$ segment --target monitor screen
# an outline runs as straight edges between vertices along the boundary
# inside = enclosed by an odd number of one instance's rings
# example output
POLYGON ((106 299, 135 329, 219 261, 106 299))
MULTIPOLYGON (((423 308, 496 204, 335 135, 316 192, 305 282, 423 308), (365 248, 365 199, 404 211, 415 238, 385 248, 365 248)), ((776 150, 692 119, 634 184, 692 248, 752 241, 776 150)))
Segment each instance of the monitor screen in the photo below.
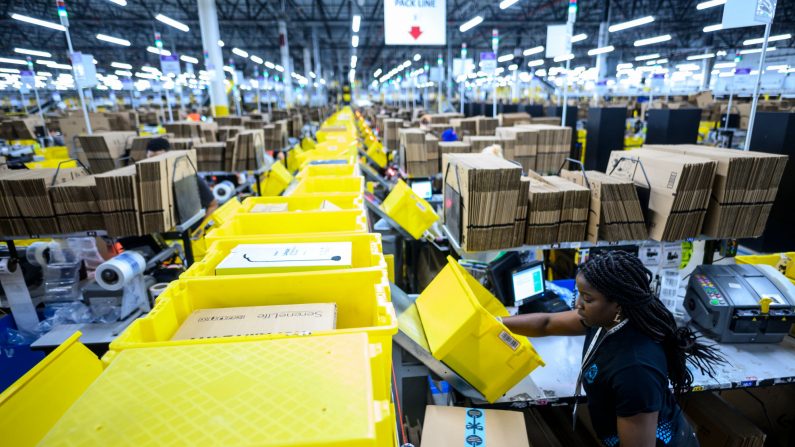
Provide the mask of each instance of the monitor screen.
POLYGON ((411 184, 411 187, 415 194, 425 200, 430 200, 432 197, 432 186, 430 180, 421 180, 417 181, 413 181, 411 184))
POLYGON ((541 295, 545 291, 543 275, 543 263, 539 263, 520 270, 512 272, 512 277, 515 305, 523 304, 527 300, 541 295))

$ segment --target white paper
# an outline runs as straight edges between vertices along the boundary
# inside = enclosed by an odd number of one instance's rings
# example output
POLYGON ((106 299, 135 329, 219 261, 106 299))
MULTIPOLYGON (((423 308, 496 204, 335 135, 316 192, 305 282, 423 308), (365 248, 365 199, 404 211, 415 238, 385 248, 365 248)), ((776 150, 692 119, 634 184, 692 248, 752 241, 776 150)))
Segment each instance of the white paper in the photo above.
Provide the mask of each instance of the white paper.
POLYGON ((775 13, 776 5, 777 0, 727 0, 723 10, 722 25, 723 29, 737 28, 764 25, 771 22, 775 13))
POLYGON ((561 25, 548 25, 547 28, 546 51, 545 56, 547 58, 553 58, 562 55, 568 54, 569 52, 567 48, 569 42, 566 23, 561 25))
POLYGON ((384 33, 385 45, 446 45, 446 0, 384 0, 384 33))

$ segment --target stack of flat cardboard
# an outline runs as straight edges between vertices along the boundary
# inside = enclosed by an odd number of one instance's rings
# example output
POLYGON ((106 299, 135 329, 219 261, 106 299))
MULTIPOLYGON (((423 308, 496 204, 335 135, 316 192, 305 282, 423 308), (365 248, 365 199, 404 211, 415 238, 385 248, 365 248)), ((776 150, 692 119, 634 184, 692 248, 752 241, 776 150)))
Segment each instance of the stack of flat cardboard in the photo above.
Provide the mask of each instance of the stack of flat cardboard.
POLYGON ((520 184, 519 193, 517 197, 516 213, 515 217, 513 235, 511 245, 513 247, 518 247, 523 245, 525 241, 527 229, 528 213, 530 182, 530 178, 526 177, 522 177, 520 180, 520 184))
POLYGON ((247 129, 255 129, 253 130, 263 129, 268 123, 263 120, 258 120, 252 119, 246 122, 244 127, 247 129))
POLYGON ((453 127, 449 124, 445 123, 440 123, 442 124, 432 124, 428 125, 429 130, 433 133, 438 136, 441 136, 447 129, 451 129, 453 127))
POLYGON ((431 161, 435 162, 436 168, 437 173, 439 169, 440 152, 439 147, 440 139, 430 133, 425 135, 425 142, 426 148, 427 158, 429 162, 431 161))
POLYGON ((173 150, 161 155, 136 163, 136 168, 139 196, 139 204, 138 208, 141 214, 141 229, 144 233, 163 232, 175 227, 177 223, 174 184, 182 179, 195 174, 191 165, 196 166, 196 151, 179 151, 173 150), (182 158, 187 158, 190 163, 183 162, 182 158))
POLYGON ((531 124, 536 124, 556 126, 560 126, 561 122, 561 117, 531 117, 531 124))
POLYGON ((170 141, 173 136, 170 134, 163 134, 165 135, 147 136, 141 136, 132 138, 130 144, 130 157, 133 162, 137 162, 146 158, 146 150, 148 143, 152 140, 156 138, 162 137, 167 139, 170 141))
MULTIPOLYGON (((442 160, 445 154, 468 153, 472 152, 470 143, 457 141, 453 142, 448 142, 440 141, 438 144, 440 160, 442 160)), ((440 171, 444 174, 444 169, 440 171)))
POLYGON ((288 110, 280 109, 278 110, 274 110, 271 112, 273 121, 278 121, 287 119, 289 117, 289 113, 288 110))
POLYGON ((245 127, 241 126, 219 126, 217 133, 217 141, 221 142, 225 142, 230 140, 234 138, 239 132, 245 130, 245 127))
POLYGON ((303 117, 299 114, 295 114, 291 116, 290 136, 296 138, 300 138, 301 133, 303 126, 303 117))
MULTIPOLYGON (((75 149, 75 143, 79 148, 80 144, 79 139, 75 140, 76 137, 87 133, 85 118, 81 112, 77 112, 65 117, 58 119, 58 127, 63 135, 65 143, 70 148, 75 149)), ((111 130, 111 126, 107 117, 101 114, 95 113, 89 113, 89 121, 93 132, 105 132, 111 130)))
POLYGON ((465 136, 469 135, 473 136, 478 135, 477 129, 478 131, 477 117, 473 117, 469 118, 455 118, 450 120, 450 124, 451 124, 455 132, 458 136, 459 140, 462 140, 465 136))
POLYGON ((585 240, 587 229, 590 199, 591 191, 587 188, 557 176, 544 176, 543 179, 563 193, 561 205, 560 223, 558 232, 556 242, 576 242, 585 240))
POLYGON ((647 145, 646 148, 678 154, 700 157, 715 161, 717 165, 715 176, 702 230, 702 234, 715 238, 743 238, 760 236, 764 230, 788 159, 786 155, 771 154, 691 145, 647 145))
POLYGON ((114 132, 108 132, 96 133, 92 135, 80 135, 78 139, 82 148, 85 153, 92 172, 96 174, 109 171, 115 169, 117 161, 125 154, 125 150, 136 136, 136 132, 128 131, 118 131, 114 132))
POLYGON ((104 173, 95 175, 97 202, 103 217, 105 228, 109 236, 118 236, 141 235, 138 207, 138 190, 136 170, 136 166, 127 166, 104 173))
POLYGON ((275 129, 276 134, 274 138, 278 142, 278 146, 273 149, 280 149, 286 148, 289 134, 289 125, 287 119, 282 119, 273 122, 275 129))
POLYGON ((735 408, 717 395, 711 392, 692 393, 686 400, 683 406, 696 432, 700 445, 707 447, 761 447, 765 445, 766 435, 762 430, 744 416, 735 408))
POLYGON ((430 120, 430 124, 449 124, 451 119, 459 118, 463 118, 464 116, 458 113, 442 113, 438 114, 427 114, 430 120))
POLYGON ((173 134, 175 138, 196 139, 200 139, 203 137, 203 133, 201 123, 194 121, 177 121, 179 122, 167 123, 164 126, 168 132, 173 134))
POLYGON ((0 124, 0 138, 8 140, 36 140, 36 135, 35 128, 42 125, 41 119, 37 117, 30 117, 26 118, 17 118, 4 121, 0 124))
POLYGON ((647 224, 650 238, 659 241, 674 241, 700 236, 712 188, 712 184, 717 165, 714 161, 704 158, 649 149, 636 149, 628 153, 624 151, 612 151, 607 171, 613 176, 618 176, 630 180, 642 187, 648 187, 647 178, 651 184, 647 224))
POLYGON ((463 142, 471 144, 471 153, 481 153, 484 148, 494 145, 499 145, 502 149, 502 140, 495 136, 468 136, 463 137, 463 142))
POLYGON ((529 129, 538 131, 536 167, 536 171, 540 173, 556 173, 570 153, 570 149, 572 134, 571 128, 567 127, 549 125, 529 124, 515 126, 521 129, 529 129))
POLYGON ((55 185, 63 183, 85 175, 85 171, 77 168, 68 168, 64 169, 44 169, 4 171, 0 176, 0 190, 3 194, 2 209, 2 234, 16 236, 50 234, 59 233, 60 229, 54 208, 50 199, 49 190, 55 185))
POLYGON ((521 168, 501 158, 485 154, 450 154, 443 157, 445 222, 452 236, 458 241, 463 249, 469 251, 479 251, 503 248, 512 246, 516 220, 518 197, 521 184, 521 168))
POLYGON ((581 171, 572 171, 562 170, 561 177, 582 186, 590 186, 590 199, 587 235, 588 241, 594 243, 598 241, 617 241, 646 240, 648 235, 645 224, 642 210, 635 185, 632 181, 610 176, 597 171, 587 171, 587 184, 581 171))
POLYGON ((229 154, 230 148, 230 141, 227 142, 225 159, 231 159, 231 166, 229 170, 234 171, 240 171, 253 170, 257 169, 257 152, 261 153, 265 150, 264 135, 264 130, 247 130, 239 133, 232 141, 231 148, 231 154, 229 154))
POLYGON ((220 127, 237 126, 243 126, 244 121, 243 117, 235 116, 226 116, 224 117, 216 117, 215 120, 218 124, 220 131, 220 127))
POLYGON ((524 172, 534 171, 536 168, 536 161, 538 141, 538 131, 531 129, 515 127, 497 127, 496 132, 497 136, 504 139, 511 139, 515 140, 514 147, 514 153, 513 160, 518 162, 522 165, 524 172))
POLYGON ((499 125, 506 127, 511 127, 518 124, 531 124, 531 116, 527 113, 521 112, 519 113, 507 113, 498 115, 499 125))
POLYGON ((68 233, 99 230, 104 228, 104 220, 97 201, 96 181, 94 176, 84 176, 53 186, 49 191, 52 204, 62 232, 68 233))
POLYGON ((525 241, 525 245, 543 245, 557 242, 561 215, 561 207, 564 193, 550 183, 535 175, 531 175, 528 179, 529 183, 527 226, 525 241))
POLYGON ((491 136, 495 135, 496 128, 499 126, 499 119, 495 118, 489 118, 480 116, 476 120, 476 131, 478 136, 491 136))
POLYGON ((197 169, 202 172, 220 171, 224 171, 224 155, 226 147, 226 143, 220 142, 215 143, 202 143, 194 147, 197 157, 197 169))
POLYGON ((192 138, 173 138, 169 140, 172 150, 189 150, 194 148, 196 144, 201 144, 202 140, 197 137, 192 138))
POLYGON ((264 143, 266 150, 280 150, 285 146, 282 140, 281 129, 276 127, 276 125, 266 125, 262 127, 264 135, 264 143))
POLYGON ((402 119, 385 118, 383 121, 383 143, 385 147, 390 150, 398 149, 400 142, 399 131, 402 127, 402 119))

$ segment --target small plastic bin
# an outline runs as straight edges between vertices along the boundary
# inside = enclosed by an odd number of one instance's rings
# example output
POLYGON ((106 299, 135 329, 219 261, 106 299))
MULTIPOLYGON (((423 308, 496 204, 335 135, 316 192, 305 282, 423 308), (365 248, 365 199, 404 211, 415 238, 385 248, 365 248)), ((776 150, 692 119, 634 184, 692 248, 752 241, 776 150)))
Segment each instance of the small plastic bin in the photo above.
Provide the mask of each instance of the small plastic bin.
POLYGON ((321 177, 312 177, 304 178, 290 195, 315 194, 319 193, 323 194, 334 193, 355 193, 362 194, 364 189, 364 177, 360 176, 343 177, 335 176, 323 176, 321 177))
POLYGON ((785 252, 781 253, 764 255, 754 255, 736 256, 734 261, 738 264, 757 264, 768 265, 776 267, 782 264, 784 275, 795 285, 795 252, 785 252))
POLYGON ((261 213, 239 213, 233 219, 219 227, 210 231, 205 237, 207 244, 220 240, 236 239, 240 241, 248 239, 252 236, 275 235, 344 233, 358 232, 363 233, 369 232, 366 215, 362 209, 356 210, 261 213))
POLYGON ((79 397, 100 374, 103 368, 102 362, 87 348, 78 341, 81 332, 77 332, 73 335, 8 388, 0 396, 0 433, 2 433, 3 445, 12 446, 29 446, 36 445, 79 397))
POLYGON ((41 442, 41 446, 162 446, 166 445, 296 447, 371 447, 394 446, 395 422, 384 352, 362 332, 342 335, 294 338, 261 342, 210 344, 131 350, 119 353, 116 358, 52 427, 41 442))
POLYGON ((335 330, 316 332, 309 336, 351 333, 367 333, 371 342, 379 345, 391 362, 391 338, 397 331, 397 321, 383 270, 377 269, 359 270, 306 272, 300 275, 288 274, 223 276, 181 279, 171 285, 157 298, 155 307, 145 316, 136 320, 110 344, 110 351, 118 351, 139 348, 208 344, 223 344, 242 341, 272 340, 291 337, 283 334, 274 334, 186 340, 170 340, 188 316, 195 310, 234 307, 324 303, 337 303, 337 322, 335 330))
POLYGON ((292 181, 293 177, 287 169, 282 163, 278 162, 273 164, 270 170, 265 174, 265 178, 260 182, 260 191, 263 196, 277 196, 283 192, 292 181))
POLYGON ((309 177, 316 177, 321 176, 325 177, 330 176, 359 176, 361 175, 358 164, 330 164, 326 165, 306 165, 295 178, 301 179, 309 177))
POLYGON ((536 368, 545 365, 527 338, 514 335, 494 317, 508 317, 508 312, 498 300, 452 258, 448 256, 448 263, 417 299, 416 303, 431 353, 465 379, 490 402, 494 402, 536 368))
POLYGON ((382 210, 416 239, 419 239, 427 229, 431 227, 439 218, 432 206, 427 202, 416 194, 405 182, 400 179, 390 193, 382 203, 382 210))
MULTIPOLYGON (((246 244, 275 244, 341 242, 351 242, 352 253, 351 268, 333 271, 346 271, 362 269, 381 269, 387 275, 387 264, 383 254, 380 234, 374 233, 353 233, 351 234, 329 235, 314 236, 310 235, 299 235, 251 238, 245 241, 246 244)), ((196 277, 216 277, 215 269, 228 255, 230 251, 242 242, 238 240, 230 239, 216 242, 210 246, 207 254, 200 262, 196 262, 181 275, 181 279, 196 277)), ((302 275, 307 272, 295 272, 302 275)), ((256 274, 252 276, 260 276, 263 274, 256 274)))
MULTIPOLYGON (((341 193, 339 194, 331 194, 325 195, 321 194, 273 197, 251 197, 244 200, 240 212, 243 213, 259 213, 253 209, 258 205, 275 205, 286 204, 288 208, 287 212, 308 211, 324 211, 320 209, 324 202, 328 202, 344 210, 350 210, 363 209, 363 199, 361 195, 356 193, 341 193)), ((284 212, 282 211, 273 211, 276 212, 284 212)))

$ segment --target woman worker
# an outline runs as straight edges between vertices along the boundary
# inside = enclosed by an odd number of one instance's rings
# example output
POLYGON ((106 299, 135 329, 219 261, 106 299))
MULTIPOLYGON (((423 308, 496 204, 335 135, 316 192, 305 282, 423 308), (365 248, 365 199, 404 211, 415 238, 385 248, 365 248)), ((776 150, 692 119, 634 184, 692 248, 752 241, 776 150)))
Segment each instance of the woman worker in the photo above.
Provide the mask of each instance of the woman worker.
POLYGON ((650 288, 652 275, 636 256, 620 251, 612 251, 592 258, 582 265, 576 279, 579 296, 574 310, 552 314, 540 313, 506 317, 502 322, 514 333, 530 337, 557 335, 585 335, 582 365, 577 384, 577 397, 583 387, 587 395, 588 406, 594 430, 606 447, 698 446, 698 442, 675 398, 690 390, 693 377, 687 367, 688 361, 710 376, 714 374, 713 364, 724 362, 723 358, 711 347, 699 343, 691 330, 677 327, 672 315, 650 288))

